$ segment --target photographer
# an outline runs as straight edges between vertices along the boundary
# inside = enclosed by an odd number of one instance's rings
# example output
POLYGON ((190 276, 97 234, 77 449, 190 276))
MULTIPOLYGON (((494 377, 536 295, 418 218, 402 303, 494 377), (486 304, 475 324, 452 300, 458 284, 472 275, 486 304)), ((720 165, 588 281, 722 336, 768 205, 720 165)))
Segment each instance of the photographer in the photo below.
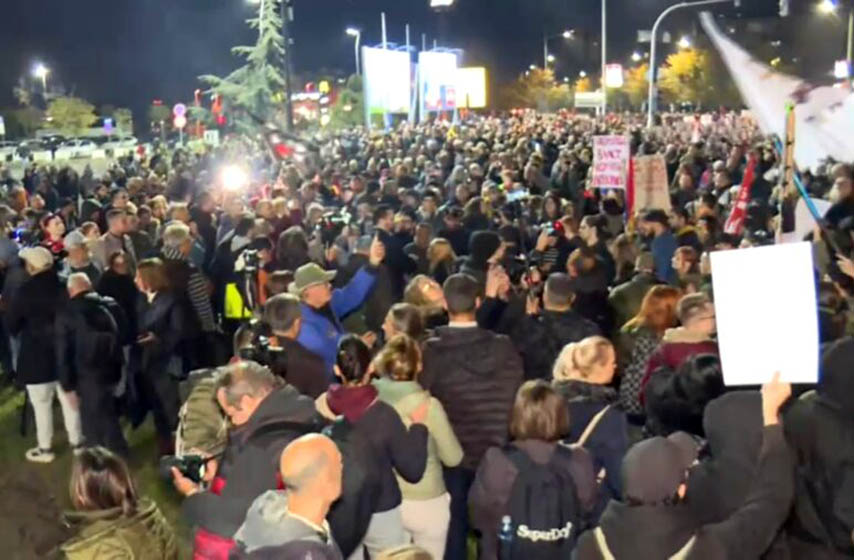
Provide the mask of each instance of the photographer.
POLYGON ((269 366, 275 375, 282 378, 302 394, 315 399, 326 391, 330 382, 325 374, 323 360, 296 341, 302 325, 302 317, 299 298, 290 294, 279 294, 266 301, 263 310, 263 320, 271 331, 272 356, 269 366))
POLYGON ((176 489, 187 498, 183 505, 184 516, 191 525, 200 529, 196 537, 197 552, 210 546, 214 543, 228 541, 242 523, 247 509, 254 499, 265 491, 276 488, 276 465, 282 450, 289 442, 303 434, 319 430, 320 426, 312 400, 298 394, 294 388, 281 383, 269 369, 251 361, 237 363, 223 368, 215 383, 216 400, 230 422, 227 445, 216 471, 216 480, 208 491, 176 469, 171 470, 176 489))

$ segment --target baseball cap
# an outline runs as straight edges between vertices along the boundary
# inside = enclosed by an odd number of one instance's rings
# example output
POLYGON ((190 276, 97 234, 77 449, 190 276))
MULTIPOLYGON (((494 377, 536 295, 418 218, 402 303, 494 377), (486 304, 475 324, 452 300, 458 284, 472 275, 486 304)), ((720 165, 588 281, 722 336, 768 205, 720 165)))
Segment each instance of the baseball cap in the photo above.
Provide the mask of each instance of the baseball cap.
POLYGON ((686 481, 686 473, 698 456, 699 445, 691 436, 683 432, 677 432, 667 437, 656 437, 642 441, 631 447, 624 457, 622 464, 623 493, 625 499, 647 504, 659 503, 675 494, 680 484, 686 481))
POLYGON ((53 258, 50 252, 45 247, 27 247, 19 251, 19 258, 30 265, 34 269, 41 271, 51 267, 53 264, 53 258))
POLYGON ((294 275, 294 280, 289 287, 289 292, 296 295, 301 295, 306 288, 311 286, 328 282, 335 278, 337 271, 327 271, 315 263, 308 263, 298 268, 294 275))

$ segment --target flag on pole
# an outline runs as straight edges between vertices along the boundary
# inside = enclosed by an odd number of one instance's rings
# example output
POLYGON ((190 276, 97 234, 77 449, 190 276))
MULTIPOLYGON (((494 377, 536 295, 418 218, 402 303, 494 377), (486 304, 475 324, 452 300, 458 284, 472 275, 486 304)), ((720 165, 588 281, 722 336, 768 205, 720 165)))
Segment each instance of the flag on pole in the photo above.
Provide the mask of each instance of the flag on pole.
POLYGON ((752 185, 755 179, 756 159, 752 154, 749 159, 737 197, 730 214, 724 226, 725 233, 733 235, 741 235, 744 228, 744 224, 747 213, 747 209, 750 199, 752 185))

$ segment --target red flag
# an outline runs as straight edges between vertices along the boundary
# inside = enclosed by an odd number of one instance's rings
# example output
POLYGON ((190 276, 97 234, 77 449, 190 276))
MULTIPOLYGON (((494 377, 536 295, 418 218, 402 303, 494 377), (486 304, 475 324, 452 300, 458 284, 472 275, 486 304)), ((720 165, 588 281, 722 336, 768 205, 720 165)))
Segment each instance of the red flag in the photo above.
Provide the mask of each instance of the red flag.
POLYGON ((635 188, 634 165, 634 158, 630 157, 628 163, 628 169, 626 189, 626 193, 625 210, 628 217, 630 220, 633 215, 635 199, 635 188))
POLYGON ((735 203, 729 216, 724 226, 724 232, 728 234, 737 235, 741 235, 743 230, 747 207, 750 199, 751 189, 755 176, 756 159, 752 154, 749 159, 735 203))

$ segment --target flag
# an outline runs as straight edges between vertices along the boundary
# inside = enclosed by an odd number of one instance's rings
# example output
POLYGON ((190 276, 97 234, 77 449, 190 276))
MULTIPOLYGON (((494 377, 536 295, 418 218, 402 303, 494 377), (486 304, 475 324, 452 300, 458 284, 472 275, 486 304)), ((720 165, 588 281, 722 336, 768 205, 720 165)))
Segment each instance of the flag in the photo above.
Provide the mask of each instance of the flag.
POLYGON ((626 214, 630 220, 634 213, 635 193, 634 158, 630 157, 628 161, 628 172, 626 188, 626 197, 625 206, 626 214))
POLYGON ((747 212, 747 207, 749 203, 752 185, 755 178, 756 159, 752 154, 749 159, 737 197, 730 214, 724 226, 724 232, 733 235, 741 235, 743 230, 747 212))

